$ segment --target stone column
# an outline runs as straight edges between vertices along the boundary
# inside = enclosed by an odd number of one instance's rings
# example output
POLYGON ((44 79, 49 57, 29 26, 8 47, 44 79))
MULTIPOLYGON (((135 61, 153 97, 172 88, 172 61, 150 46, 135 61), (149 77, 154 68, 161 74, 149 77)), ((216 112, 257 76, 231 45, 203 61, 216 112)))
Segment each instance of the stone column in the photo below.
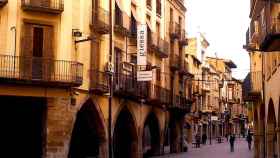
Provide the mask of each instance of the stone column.
POLYGON ((275 130, 277 137, 277 145, 276 149, 277 147, 277 152, 276 152, 278 156, 278 158, 280 158, 280 127, 278 126, 275 130))
POLYGON ((253 147, 254 151, 254 158, 261 158, 260 149, 261 145, 260 147, 261 135, 260 136, 261 133, 257 130, 255 130, 254 133, 255 133, 254 136, 254 149, 253 147))
POLYGON ((274 158, 275 148, 274 140, 275 138, 275 130, 274 125, 270 123, 271 124, 267 124, 266 135, 266 152, 267 158, 274 158))
POLYGON ((259 153, 258 153, 260 158, 264 158, 265 146, 264 138, 265 136, 264 129, 265 131, 264 126, 264 120, 260 120, 259 125, 259 153))

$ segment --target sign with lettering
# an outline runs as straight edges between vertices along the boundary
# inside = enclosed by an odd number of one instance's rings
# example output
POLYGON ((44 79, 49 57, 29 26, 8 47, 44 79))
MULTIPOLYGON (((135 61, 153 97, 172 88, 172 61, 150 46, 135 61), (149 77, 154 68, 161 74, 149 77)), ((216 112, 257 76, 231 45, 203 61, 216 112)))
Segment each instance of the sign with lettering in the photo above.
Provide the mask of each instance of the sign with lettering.
POLYGON ((147 28, 146 24, 141 24, 137 26, 137 65, 147 65, 147 28))
POLYGON ((137 71, 137 81, 151 81, 152 79, 152 71, 137 71))

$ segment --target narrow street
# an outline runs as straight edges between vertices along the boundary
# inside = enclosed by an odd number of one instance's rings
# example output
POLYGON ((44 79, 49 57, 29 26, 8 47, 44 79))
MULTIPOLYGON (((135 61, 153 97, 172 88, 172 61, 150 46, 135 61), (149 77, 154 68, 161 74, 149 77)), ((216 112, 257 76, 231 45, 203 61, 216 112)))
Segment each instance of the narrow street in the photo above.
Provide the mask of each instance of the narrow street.
POLYGON ((232 154, 230 151, 230 147, 228 142, 223 142, 225 143, 217 144, 215 141, 213 145, 206 144, 208 145, 204 145, 200 148, 195 148, 189 147, 189 151, 185 153, 181 154, 165 155, 166 156, 156 157, 159 158, 203 158, 207 158, 211 157, 216 158, 253 158, 253 150, 249 151, 248 149, 247 142, 244 140, 246 139, 240 138, 242 139, 237 139, 237 141, 235 143, 235 150, 232 154))

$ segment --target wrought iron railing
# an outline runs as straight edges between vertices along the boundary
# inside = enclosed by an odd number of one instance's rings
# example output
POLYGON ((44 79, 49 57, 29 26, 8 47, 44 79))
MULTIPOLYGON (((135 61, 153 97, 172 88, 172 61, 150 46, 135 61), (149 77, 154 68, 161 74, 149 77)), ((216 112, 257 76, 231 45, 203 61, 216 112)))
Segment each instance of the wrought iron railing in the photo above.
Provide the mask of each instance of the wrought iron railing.
POLYGON ((178 23, 171 21, 169 24, 169 32, 172 39, 179 38, 180 34, 180 25, 178 23))
POLYGON ((97 8, 99 9, 93 10, 92 15, 92 20, 91 25, 95 32, 96 31, 100 33, 105 34, 109 33, 109 11, 107 11, 102 8, 97 8))
POLYGON ((0 55, 0 78, 7 81, 11 82, 16 81, 25 81, 28 83, 36 82, 39 83, 60 83, 72 85, 81 85, 83 80, 83 64, 73 61, 57 60, 49 58, 32 57, 18 56, 4 55, 0 55))
POLYGON ((173 54, 172 54, 170 58, 170 64, 169 62, 171 69, 176 70, 178 70, 180 66, 180 60, 179 55, 173 54))
POLYGON ((250 72, 250 78, 251 86, 250 90, 251 88, 250 92, 253 93, 260 93, 262 90, 262 72, 260 71, 256 71, 254 72, 250 72))
POLYGON ((21 5, 24 10, 27 10, 40 11, 54 13, 61 13, 64 9, 64 0, 21 0, 21 5))
POLYGON ((149 98, 148 100, 152 103, 153 103, 160 105, 164 105, 162 104, 169 105, 170 103, 170 90, 167 89, 155 84, 150 84, 149 89, 149 98))
POLYGON ((185 30, 183 29, 181 29, 179 37, 179 44, 182 46, 184 46, 188 44, 187 35, 185 30))
POLYGON ((90 70, 90 90, 97 93, 108 93, 109 91, 109 77, 107 73, 105 72, 104 72, 97 70, 90 70))

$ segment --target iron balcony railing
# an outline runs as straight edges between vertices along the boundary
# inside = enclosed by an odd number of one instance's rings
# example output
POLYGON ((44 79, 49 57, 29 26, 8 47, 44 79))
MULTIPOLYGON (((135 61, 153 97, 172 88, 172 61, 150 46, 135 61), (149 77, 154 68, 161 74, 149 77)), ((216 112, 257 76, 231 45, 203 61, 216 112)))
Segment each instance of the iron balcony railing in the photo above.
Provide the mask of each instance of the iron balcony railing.
POLYGON ((181 29, 179 39, 179 44, 182 46, 186 46, 188 43, 186 31, 183 29, 181 29))
POLYGON ((148 102, 153 105, 157 105, 160 106, 165 105, 169 105, 170 103, 170 90, 167 89, 162 87, 155 84, 149 84, 149 95, 148 102))
POLYGON ((174 103, 170 104, 170 107, 168 108, 173 108, 185 110, 186 111, 190 111, 191 107, 191 104, 189 100, 188 102, 188 99, 179 95, 175 95, 174 97, 173 95, 173 100, 172 102, 174 103))
POLYGON ((144 99, 148 97, 148 84, 146 83, 138 83, 136 78, 134 75, 122 73, 115 73, 114 76, 113 88, 116 95, 130 99, 138 100, 138 101, 143 98, 145 98, 144 99))
POLYGON ((64 11, 64 1, 62 0, 21 0, 21 5, 23 10, 31 11, 44 12, 55 14, 59 14, 64 11))
POLYGON ((169 55, 169 43, 163 39, 157 34, 156 33, 152 33, 152 35, 153 36, 149 37, 148 41, 148 45, 152 51, 154 51, 158 57, 159 56, 161 58, 167 58, 169 55))
POLYGON ((4 6, 8 1, 9 0, 0 0, 0 7, 4 6))
POLYGON ((174 70, 172 71, 177 70, 180 68, 180 60, 179 55, 173 54, 172 54, 170 58, 170 64, 169 62, 171 70, 174 70))
POLYGON ((99 94, 109 93, 109 77, 107 73, 105 72, 104 72, 97 70, 90 70, 90 91, 94 91, 92 92, 99 94))
POLYGON ((189 69, 189 65, 187 61, 183 60, 184 61, 180 63, 180 68, 179 73, 183 75, 190 75, 189 69))
POLYGON ((175 39, 180 37, 180 25, 178 23, 171 21, 169 24, 169 31, 171 39, 175 39))
POLYGON ((125 36, 129 35, 129 31, 128 29, 130 21, 130 17, 125 13, 121 11, 119 12, 116 14, 115 13, 115 18, 114 29, 115 33, 120 35, 125 36))
POLYGON ((251 84, 249 85, 251 85, 250 89, 250 93, 261 93, 262 89, 262 73, 261 71, 258 71, 254 72, 250 72, 250 80, 251 84))
POLYGON ((265 24, 261 25, 260 39, 259 44, 260 42, 260 49, 263 51, 271 51, 280 50, 280 48, 277 44, 276 48, 272 48, 272 50, 267 50, 269 46, 272 42, 274 40, 280 41, 280 18, 278 17, 271 17, 271 15, 267 15, 266 17, 265 15, 265 24))
POLYGON ((101 34, 108 34, 109 32, 110 27, 109 26, 109 11, 107 11, 102 8, 98 8, 95 10, 93 10, 92 15, 92 19, 91 26, 93 29, 93 31, 95 31, 101 34))
POLYGON ((39 83, 52 84, 56 86, 62 85, 63 86, 78 86, 82 84, 83 78, 83 66, 80 62, 71 61, 57 60, 49 58, 32 57, 18 56, 4 55, 0 55, 0 76, 1 80, 10 82, 29 83, 39 83))

